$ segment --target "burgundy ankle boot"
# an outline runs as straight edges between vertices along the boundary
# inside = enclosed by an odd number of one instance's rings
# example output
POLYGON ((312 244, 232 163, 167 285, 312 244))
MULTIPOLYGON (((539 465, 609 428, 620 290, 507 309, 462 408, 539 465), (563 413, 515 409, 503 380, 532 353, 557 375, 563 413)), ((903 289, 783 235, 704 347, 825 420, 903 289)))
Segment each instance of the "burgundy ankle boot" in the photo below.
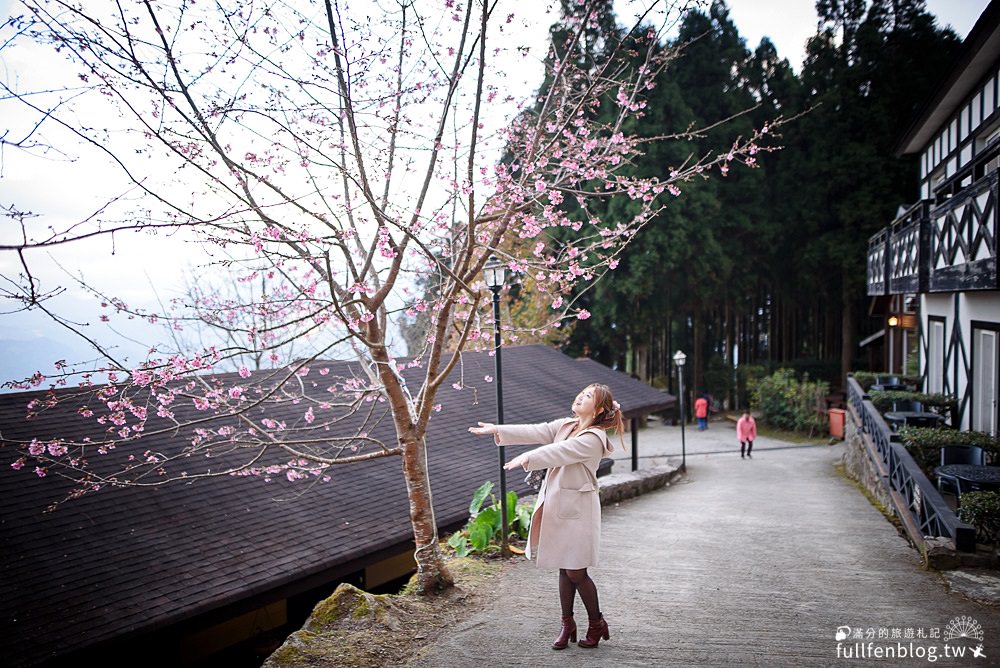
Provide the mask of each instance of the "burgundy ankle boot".
POLYGON ((558 637, 552 642, 552 648, 556 650, 566 649, 569 641, 577 642, 577 628, 573 615, 561 617, 562 624, 561 629, 558 637))
POLYGON ((600 640, 610 640, 608 624, 601 613, 597 619, 590 619, 586 637, 580 640, 578 646, 586 648, 594 648, 598 647, 600 640))

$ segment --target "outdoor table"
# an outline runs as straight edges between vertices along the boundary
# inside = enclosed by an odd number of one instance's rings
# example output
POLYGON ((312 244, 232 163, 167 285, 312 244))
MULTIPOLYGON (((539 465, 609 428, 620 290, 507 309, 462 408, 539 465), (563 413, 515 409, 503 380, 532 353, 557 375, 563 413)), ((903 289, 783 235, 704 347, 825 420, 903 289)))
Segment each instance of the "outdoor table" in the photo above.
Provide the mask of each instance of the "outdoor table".
POLYGON ((874 384, 870 386, 869 390, 880 391, 906 391, 909 389, 907 385, 902 383, 893 383, 891 384, 874 384))
POLYGON ((884 418, 892 430, 896 431, 898 427, 904 425, 922 427, 937 427, 943 422, 945 418, 937 413, 925 411, 892 411, 884 414, 884 418))
POLYGON ((940 476, 947 476, 960 480, 959 490, 963 492, 986 490, 1000 490, 1000 466, 989 466, 965 464, 949 464, 935 468, 935 473, 940 476))
POLYGON ((876 378, 875 382, 870 386, 869 390, 886 391, 904 391, 908 390, 908 386, 900 378, 893 376, 882 376, 876 378))

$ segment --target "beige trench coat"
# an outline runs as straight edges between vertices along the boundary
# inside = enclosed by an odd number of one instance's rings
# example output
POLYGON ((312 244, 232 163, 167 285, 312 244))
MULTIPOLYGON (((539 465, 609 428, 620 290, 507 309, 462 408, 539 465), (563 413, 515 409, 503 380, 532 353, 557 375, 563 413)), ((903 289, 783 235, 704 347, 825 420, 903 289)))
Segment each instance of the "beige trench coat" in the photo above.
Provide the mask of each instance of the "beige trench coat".
POLYGON ((498 425, 497 445, 548 444, 527 452, 528 470, 549 469, 538 494, 532 516, 526 553, 529 559, 535 554, 537 567, 577 569, 595 566, 598 562, 601 527, 601 511, 596 474, 600 461, 609 448, 605 430, 597 428, 588 429, 572 438, 567 438, 576 422, 574 418, 565 418, 550 422, 532 425, 498 425))

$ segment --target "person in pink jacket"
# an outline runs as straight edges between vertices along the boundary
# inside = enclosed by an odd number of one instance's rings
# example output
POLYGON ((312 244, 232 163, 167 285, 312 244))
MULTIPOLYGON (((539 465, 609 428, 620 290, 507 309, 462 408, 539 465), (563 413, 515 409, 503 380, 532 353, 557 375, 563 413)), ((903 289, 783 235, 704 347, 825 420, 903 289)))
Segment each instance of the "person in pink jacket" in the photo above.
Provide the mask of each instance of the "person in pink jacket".
POLYGON ((562 616, 560 633, 552 645, 553 649, 564 649, 570 641, 576 642, 577 630, 573 615, 574 600, 578 592, 588 614, 589 622, 586 636, 577 645, 587 648, 597 647, 601 639, 610 640, 608 625, 600 609, 597 588, 586 569, 598 563, 600 535, 601 511, 596 474, 600 461, 611 449, 605 430, 615 429, 619 434, 624 449, 622 412, 606 385, 592 384, 579 393, 572 404, 573 417, 532 425, 500 425, 480 422, 478 427, 470 427, 469 432, 479 435, 494 435, 496 445, 545 444, 517 456, 505 464, 506 469, 521 467, 526 471, 547 470, 532 513, 526 553, 529 560, 534 554, 537 567, 558 568, 560 604, 562 616))
POLYGON ((741 458, 752 457, 751 452, 757 433, 756 423, 749 411, 744 411, 742 415, 739 419, 736 426, 737 436, 741 446, 741 458))

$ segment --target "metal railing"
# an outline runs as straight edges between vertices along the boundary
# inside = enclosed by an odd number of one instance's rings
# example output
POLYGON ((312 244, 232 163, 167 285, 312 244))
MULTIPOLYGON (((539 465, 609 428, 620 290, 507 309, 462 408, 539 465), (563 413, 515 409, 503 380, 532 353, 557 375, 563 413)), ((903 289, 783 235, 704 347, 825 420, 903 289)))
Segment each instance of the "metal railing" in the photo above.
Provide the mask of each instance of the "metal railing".
POLYGON ((899 513, 906 513, 923 536, 950 538, 958 551, 975 552, 975 529, 969 525, 962 523, 899 440, 898 435, 891 431, 882 416, 854 378, 847 377, 848 399, 856 415, 860 417, 862 430, 870 439, 887 472, 887 481, 891 490, 897 493, 901 502, 895 504, 899 513))

